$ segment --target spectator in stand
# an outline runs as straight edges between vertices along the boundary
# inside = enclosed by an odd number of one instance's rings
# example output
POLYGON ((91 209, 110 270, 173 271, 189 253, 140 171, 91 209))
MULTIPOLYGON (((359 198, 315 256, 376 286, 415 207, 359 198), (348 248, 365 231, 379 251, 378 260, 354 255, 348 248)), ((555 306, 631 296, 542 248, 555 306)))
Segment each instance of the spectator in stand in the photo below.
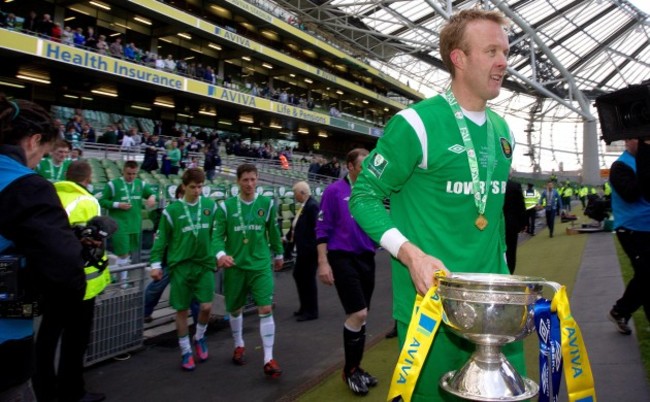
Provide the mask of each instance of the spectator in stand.
POLYGON ((80 146, 81 140, 80 134, 73 125, 70 125, 67 130, 64 136, 65 140, 69 142, 73 147, 77 147, 80 146))
POLYGON ((83 33, 83 28, 80 27, 75 30, 73 37, 74 46, 80 48, 85 46, 86 38, 84 34, 83 33))
POLYGON ((199 142, 195 136, 191 136, 190 142, 187 146, 188 151, 191 152, 200 152, 202 148, 202 144, 199 142))
POLYGON ((196 67, 195 63, 189 63, 187 66, 186 75, 190 77, 195 77, 196 75, 196 67))
POLYGON ((38 24, 37 27, 37 31, 39 35, 40 36, 48 38, 50 37, 52 33, 53 23, 49 14, 44 14, 41 20, 38 24))
POLYGON ((37 13, 34 11, 30 11, 28 17, 24 19, 23 26, 23 30, 28 32, 29 33, 37 33, 39 24, 37 13))
POLYGON ((110 44, 109 49, 110 54, 114 57, 121 58, 123 58, 124 54, 124 50, 121 42, 121 38, 120 37, 116 37, 114 42, 110 44))
POLYGON ((137 127, 131 127, 129 131, 130 131, 131 137, 133 141, 133 147, 138 150, 142 142, 142 138, 139 132, 137 127))
POLYGON ((181 158, 182 158, 180 149, 178 147, 178 140, 172 140, 170 145, 171 147, 167 152, 167 158, 169 161, 170 166, 169 169, 169 174, 176 175, 178 174, 180 167, 181 158))
POLYGON ((155 63, 155 68, 160 70, 164 70, 165 68, 165 62, 162 57, 161 55, 157 55, 155 63))
POLYGON ((85 42, 85 46, 88 48, 95 50, 97 47, 97 43, 98 41, 96 33, 95 34, 94 28, 89 26, 88 28, 87 26, 87 33, 85 42))
POLYGON ((70 26, 65 26, 63 32, 62 30, 61 39, 61 43, 72 46, 74 43, 74 34, 70 26))
POLYGON ((171 72, 175 72, 176 68, 176 63, 171 54, 168 54, 168 55, 164 62, 165 66, 165 70, 171 72))
POLYGON ((130 61, 134 61, 135 57, 135 52, 133 43, 129 43, 125 45, 124 50, 124 57, 125 59, 130 61))
POLYGON ((216 84, 216 78, 215 76, 212 68, 208 66, 204 71, 204 78, 203 76, 204 81, 205 81, 211 84, 216 84))
POLYGON ((121 151, 130 152, 134 150, 135 148, 135 143, 132 137, 132 132, 130 131, 123 137, 122 142, 120 147, 121 151))
POLYGON ((316 176, 318 174, 322 164, 322 158, 319 156, 315 156, 312 162, 309 166, 308 171, 308 180, 310 181, 314 181, 317 179, 316 176))
POLYGON ((114 125, 109 125, 106 129, 106 130, 101 137, 100 137, 98 142, 101 143, 105 144, 116 145, 117 143, 117 135, 116 130, 114 125))
POLYGON ((279 96, 279 101, 283 103, 288 103, 288 95, 286 91, 287 90, 282 90, 282 91, 279 96))
POLYGON ((55 42, 59 42, 61 41, 62 31, 60 23, 56 22, 54 22, 52 27, 51 36, 51 40, 55 42))
POLYGON ((17 24, 17 20, 15 14, 11 13, 8 13, 6 18, 3 23, 3 24, 6 28, 11 30, 15 28, 17 24))
POLYGON ((330 116, 335 117, 341 117, 341 112, 334 106, 336 105, 332 105, 330 109, 330 116))
POLYGON ((94 128, 93 128, 87 123, 83 123, 82 125, 81 140, 85 142, 93 143, 96 142, 96 134, 94 128))
POLYGON ((71 163, 74 162, 82 160, 82 158, 83 152, 81 148, 75 147, 70 152, 70 154, 69 159, 71 163))
POLYGON ((99 35, 99 38, 96 44, 97 52, 102 55, 106 55, 108 53, 109 47, 108 42, 107 44, 105 35, 99 35))
POLYGON ((306 105, 309 110, 313 110, 315 106, 314 102, 312 98, 309 98, 306 105))
POLYGON ((186 61, 183 59, 179 59, 177 63, 176 64, 176 71, 177 73, 182 75, 186 75, 188 67, 186 61))
POLYGON ((198 63, 195 70, 195 77, 201 80, 203 80, 205 77, 205 69, 202 64, 203 63, 198 63))

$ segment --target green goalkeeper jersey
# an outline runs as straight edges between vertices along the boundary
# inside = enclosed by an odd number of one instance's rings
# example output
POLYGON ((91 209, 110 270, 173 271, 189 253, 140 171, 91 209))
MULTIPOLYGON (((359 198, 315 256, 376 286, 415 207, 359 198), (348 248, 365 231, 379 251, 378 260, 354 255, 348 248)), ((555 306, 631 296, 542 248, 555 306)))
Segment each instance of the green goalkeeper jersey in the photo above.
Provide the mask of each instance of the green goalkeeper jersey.
POLYGON ((171 269, 181 263, 189 263, 214 269, 216 266, 215 253, 212 247, 211 239, 214 228, 214 221, 216 209, 216 203, 208 198, 200 197, 197 203, 193 205, 187 203, 183 200, 176 201, 167 206, 163 212, 152 250, 150 260, 152 264, 161 263, 166 250, 167 254, 167 263, 171 269))
POLYGON ((142 225, 142 217, 143 199, 147 199, 154 194, 150 186, 138 178, 134 179, 132 183, 127 183, 122 177, 111 180, 104 188, 100 200, 100 205, 108 210, 110 215, 118 224, 120 234, 140 234, 142 225), (128 210, 123 210, 116 207, 116 203, 129 203, 133 206, 128 210))
MULTIPOLYGON (((481 189, 489 191, 485 213, 488 223, 484 230, 479 230, 475 224, 478 214, 472 190, 472 180, 465 146, 451 108, 441 95, 419 103, 397 114, 387 125, 384 136, 379 140, 377 146, 364 161, 362 171, 354 187, 350 202, 351 213, 363 229, 378 243, 389 229, 395 228, 426 253, 440 259, 451 272, 508 273, 505 258, 505 230, 502 210, 506 185, 512 158, 512 141, 509 128, 504 120, 490 110, 485 111, 494 128, 494 169, 490 183, 485 183, 488 157, 487 124, 478 125, 465 117, 478 160, 481 189), (390 216, 386 211, 382 202, 386 197, 390 198, 390 216)), ((401 321, 409 323, 416 292, 407 268, 393 258, 394 315, 401 321)), ((390 241, 388 235, 382 240, 390 241)))
POLYGON ((237 195, 219 203, 216 215, 215 232, 213 236, 214 248, 217 254, 221 252, 233 257, 236 267, 248 270, 256 270, 269 269, 271 262, 271 249, 276 256, 284 254, 280 231, 278 227, 276 209, 272 199, 261 195, 256 195, 255 201, 248 203, 242 201, 237 195))

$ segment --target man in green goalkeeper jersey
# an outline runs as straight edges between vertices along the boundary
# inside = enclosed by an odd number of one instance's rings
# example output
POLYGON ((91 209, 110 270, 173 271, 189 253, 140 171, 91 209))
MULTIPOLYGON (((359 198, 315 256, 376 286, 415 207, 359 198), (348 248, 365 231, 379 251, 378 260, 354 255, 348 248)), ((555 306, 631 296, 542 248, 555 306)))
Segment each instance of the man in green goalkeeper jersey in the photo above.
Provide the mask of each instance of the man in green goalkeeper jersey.
POLYGON ((273 349, 275 333, 275 324, 272 313, 272 299, 274 288, 271 266, 271 249, 275 255, 273 265, 275 270, 281 269, 283 264, 283 249, 280 232, 276 220, 276 210, 273 200, 256 193, 258 174, 257 168, 251 164, 242 164, 237 169, 237 181, 239 188, 239 194, 220 203, 216 215, 215 231, 213 240, 219 267, 225 268, 224 279, 224 290, 226 309, 230 315, 230 324, 234 340, 235 349, 232 360, 235 365, 245 365, 245 352, 242 334, 243 322, 242 309, 246 303, 249 292, 253 295, 260 320, 260 334, 262 339, 264 352, 264 373, 271 378, 279 377, 282 371, 273 357, 273 349))
POLYGON ((208 350, 205 338, 205 333, 210 315, 215 287, 215 254, 212 248, 211 238, 213 230, 216 205, 212 200, 201 196, 206 174, 200 169, 190 168, 185 171, 182 177, 184 192, 183 198, 167 206, 163 212, 151 255, 152 279, 161 280, 163 275, 161 264, 166 251, 171 285, 170 303, 176 311, 176 325, 182 356, 182 368, 191 372, 195 367, 187 326, 188 311, 192 299, 196 299, 200 304, 200 311, 194 341, 198 361, 205 361, 208 357, 208 350))
MULTIPOLYGON (((505 258, 505 229, 502 209, 514 142, 507 124, 502 118, 486 107, 487 101, 497 97, 506 72, 509 43, 504 27, 508 23, 500 12, 470 9, 454 14, 440 33, 440 50, 442 58, 452 77, 451 86, 447 93, 422 101, 400 112, 390 120, 374 151, 365 159, 363 169, 354 187, 350 202, 351 213, 364 230, 392 254, 394 316, 398 322, 398 335, 402 346, 413 310, 416 293, 424 295, 432 285, 435 271, 509 274, 505 258), (386 211, 382 202, 386 196, 390 199, 390 216, 386 211)), ((438 388, 438 381, 444 373, 461 368, 473 350, 472 345, 441 326, 427 357, 414 390, 412 401, 449 401, 458 399, 438 388)), ((520 372, 524 370, 522 345, 518 341, 503 348, 509 359, 520 372)))

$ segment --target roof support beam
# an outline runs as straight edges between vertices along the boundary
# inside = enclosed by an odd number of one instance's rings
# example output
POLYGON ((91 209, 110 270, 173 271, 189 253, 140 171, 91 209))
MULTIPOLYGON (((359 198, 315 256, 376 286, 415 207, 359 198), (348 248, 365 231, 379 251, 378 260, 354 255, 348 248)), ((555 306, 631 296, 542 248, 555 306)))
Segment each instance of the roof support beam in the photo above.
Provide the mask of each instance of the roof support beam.
MULTIPOLYGON (((535 43, 538 48, 543 51, 548 58, 558 70, 569 85, 570 91, 580 106, 580 110, 575 110, 574 106, 570 107, 586 119, 587 121, 595 121, 595 117, 591 114, 589 102, 578 87, 570 71, 566 69, 553 53, 537 35, 534 29, 510 9, 504 1, 496 0, 491 0, 494 5, 509 18, 513 21, 523 30, 524 30, 535 43)), ((536 82, 534 79, 525 78, 525 81, 540 91, 541 86, 536 82)), ((520 75, 515 70, 508 68, 509 73, 515 75, 520 75)), ((566 100, 562 100, 561 104, 570 105, 571 103, 566 100)), ((556 95, 552 97, 557 100, 558 96, 556 95)), ((550 91, 544 89, 547 95, 550 91)))

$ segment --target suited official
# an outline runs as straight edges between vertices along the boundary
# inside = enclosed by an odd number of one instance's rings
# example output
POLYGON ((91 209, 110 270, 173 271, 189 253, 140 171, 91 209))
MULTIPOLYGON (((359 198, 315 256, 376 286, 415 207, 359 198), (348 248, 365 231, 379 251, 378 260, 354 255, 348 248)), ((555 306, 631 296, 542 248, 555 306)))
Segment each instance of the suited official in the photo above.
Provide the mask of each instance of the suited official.
POLYGON ((294 313, 297 321, 306 321, 318 319, 318 295, 316 277, 318 265, 318 258, 315 229, 320 206, 318 201, 312 197, 308 182, 301 181, 294 184, 293 189, 296 202, 302 204, 301 208, 297 211, 287 238, 295 243, 297 255, 293 273, 297 288, 300 305, 299 309, 294 313))

